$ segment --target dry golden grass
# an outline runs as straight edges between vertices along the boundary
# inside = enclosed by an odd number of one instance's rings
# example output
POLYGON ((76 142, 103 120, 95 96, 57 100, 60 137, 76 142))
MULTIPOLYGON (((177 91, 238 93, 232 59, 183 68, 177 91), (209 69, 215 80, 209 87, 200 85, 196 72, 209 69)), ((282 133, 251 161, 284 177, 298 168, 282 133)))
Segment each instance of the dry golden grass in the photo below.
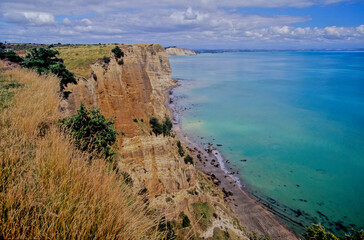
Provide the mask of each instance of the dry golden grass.
POLYGON ((59 117, 58 108, 59 98, 57 93, 59 86, 58 79, 52 76, 40 76, 33 72, 22 69, 8 71, 5 75, 23 83, 22 87, 18 88, 9 107, 5 109, 0 109, 0 225, 0 239, 135 239, 155 239, 161 236, 155 229, 157 224, 156 217, 148 211, 142 201, 135 197, 127 185, 123 183, 103 159, 93 159, 90 163, 88 155, 75 149, 71 143, 71 139, 60 131, 56 123, 59 117))
POLYGON ((68 70, 76 74, 76 75, 88 78, 91 74, 91 70, 90 65, 98 59, 104 56, 109 56, 110 50, 116 46, 113 44, 103 44, 101 45, 71 45, 58 47, 54 48, 60 52, 60 58, 64 59, 64 62, 68 70))

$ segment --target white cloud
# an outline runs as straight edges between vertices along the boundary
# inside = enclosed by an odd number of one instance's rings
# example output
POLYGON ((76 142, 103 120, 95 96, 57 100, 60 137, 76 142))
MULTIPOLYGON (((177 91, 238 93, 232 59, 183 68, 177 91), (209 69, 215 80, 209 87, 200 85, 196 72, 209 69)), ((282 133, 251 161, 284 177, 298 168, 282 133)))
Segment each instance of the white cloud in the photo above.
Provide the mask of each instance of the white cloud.
POLYGON ((323 28, 312 28, 308 27, 304 28, 298 27, 297 28, 286 26, 273 27, 257 29, 250 31, 246 31, 245 34, 248 37, 252 37, 255 39, 268 39, 272 40, 285 38, 287 40, 295 40, 299 39, 304 40, 318 41, 327 39, 328 40, 364 40, 364 25, 361 25, 357 27, 341 27, 331 26, 323 28))
POLYGON ((92 21, 86 18, 84 18, 81 20, 81 24, 85 26, 89 26, 92 25, 92 21))
POLYGON ((53 15, 48 13, 40 12, 8 12, 4 14, 4 17, 7 22, 14 23, 24 24, 35 25, 47 25, 56 24, 55 19, 53 15))
POLYGON ((63 19, 62 22, 64 25, 69 25, 67 26, 72 25, 72 21, 68 18, 67 17, 63 19))

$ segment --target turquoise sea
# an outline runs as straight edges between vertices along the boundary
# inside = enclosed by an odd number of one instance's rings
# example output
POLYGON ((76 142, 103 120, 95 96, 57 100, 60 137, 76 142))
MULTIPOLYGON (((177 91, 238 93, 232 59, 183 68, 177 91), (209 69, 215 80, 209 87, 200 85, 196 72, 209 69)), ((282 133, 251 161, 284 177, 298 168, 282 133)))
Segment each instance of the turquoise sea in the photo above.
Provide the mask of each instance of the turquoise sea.
POLYGON ((241 53, 205 54, 186 57, 170 57, 173 78, 178 78, 181 85, 173 90, 173 94, 177 100, 177 107, 181 110, 180 121, 183 131, 194 141, 204 144, 211 142, 222 145, 218 149, 230 163, 231 171, 239 171, 239 176, 252 193, 281 213, 289 226, 299 233, 303 231, 303 226, 320 222, 331 231, 338 233, 353 227, 357 228, 364 227, 364 52, 251 52, 241 53))

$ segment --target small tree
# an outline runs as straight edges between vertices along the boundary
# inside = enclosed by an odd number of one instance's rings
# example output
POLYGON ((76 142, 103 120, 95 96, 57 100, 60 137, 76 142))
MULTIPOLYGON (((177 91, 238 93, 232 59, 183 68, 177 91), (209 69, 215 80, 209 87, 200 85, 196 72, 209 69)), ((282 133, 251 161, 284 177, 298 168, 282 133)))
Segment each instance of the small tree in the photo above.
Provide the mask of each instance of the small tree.
POLYGON ((124 57, 124 52, 118 47, 120 46, 116 46, 113 50, 112 48, 112 51, 114 54, 117 60, 118 59, 122 57, 124 57))
POLYGON ((59 52, 50 48, 34 48, 26 55, 25 60, 22 65, 23 67, 30 68, 36 70, 39 74, 46 73, 52 73, 56 75, 61 79, 60 84, 60 89, 63 90, 70 83, 78 84, 76 80, 73 73, 67 70, 63 62, 63 59, 58 58, 57 56, 59 52))
POLYGON ((100 110, 96 109, 86 109, 82 103, 79 110, 78 110, 76 115, 69 117, 60 120, 62 126, 69 131, 69 132, 75 139, 75 143, 78 148, 83 151, 87 151, 92 153, 96 153, 96 155, 101 155, 108 158, 114 155, 114 152, 112 148, 116 142, 116 138, 118 134, 114 127, 114 121, 112 117, 108 120, 101 114, 100 110))

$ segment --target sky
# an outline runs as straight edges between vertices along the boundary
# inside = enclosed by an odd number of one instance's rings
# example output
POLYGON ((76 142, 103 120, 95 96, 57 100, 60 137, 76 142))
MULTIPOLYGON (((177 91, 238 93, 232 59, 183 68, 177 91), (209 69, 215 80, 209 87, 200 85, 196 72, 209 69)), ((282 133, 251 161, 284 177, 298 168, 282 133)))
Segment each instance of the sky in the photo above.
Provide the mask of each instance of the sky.
POLYGON ((15 43, 124 43, 158 43, 164 46, 176 46, 197 49, 345 49, 364 48, 364 0, 180 0, 176 1, 166 0, 67 0, 63 1, 55 0, 0 0, 0 41, 15 43))

